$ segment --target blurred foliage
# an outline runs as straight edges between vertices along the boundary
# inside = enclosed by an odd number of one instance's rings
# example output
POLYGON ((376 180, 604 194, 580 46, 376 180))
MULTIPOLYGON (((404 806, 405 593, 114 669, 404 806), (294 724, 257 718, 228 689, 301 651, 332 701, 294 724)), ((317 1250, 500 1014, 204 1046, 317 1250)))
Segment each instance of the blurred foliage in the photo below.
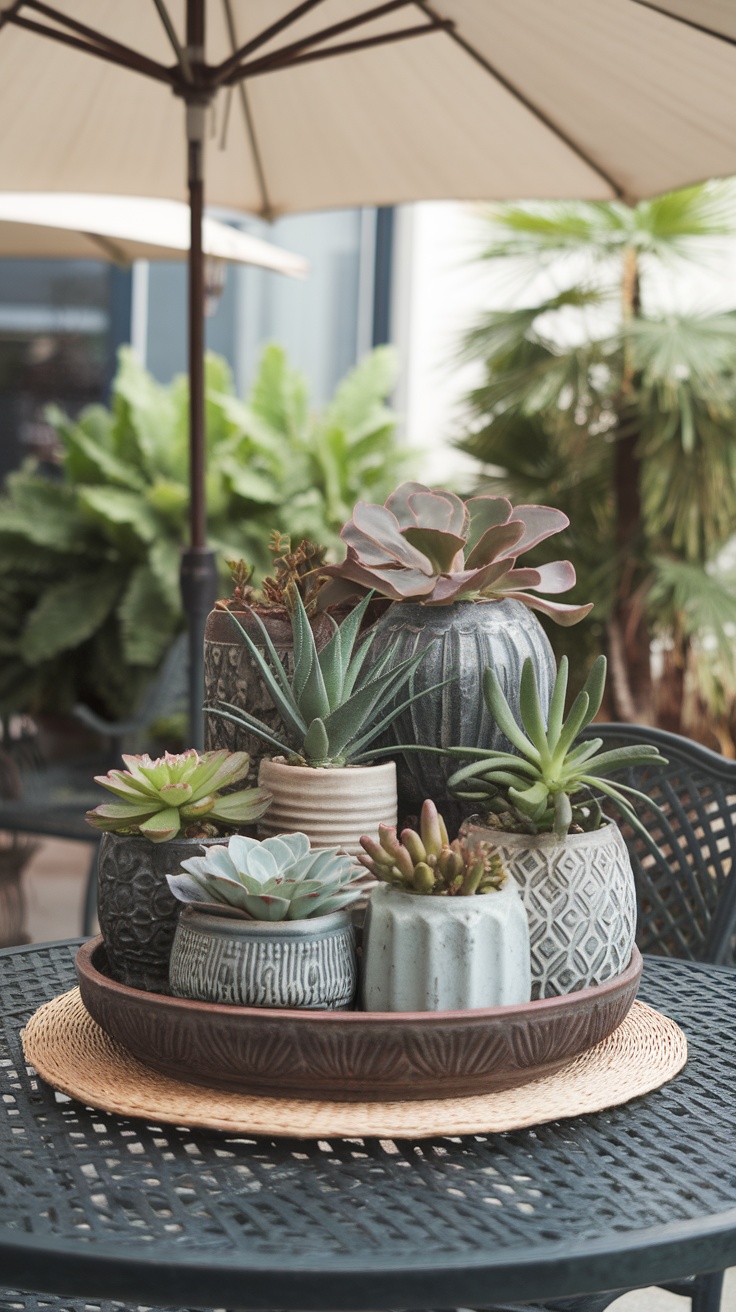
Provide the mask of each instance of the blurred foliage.
MULTIPOLYGON (((64 711, 81 701, 112 721, 129 716, 184 621, 179 592, 179 554, 188 537, 188 382, 184 376, 163 387, 146 372, 129 349, 122 349, 110 407, 90 406, 73 422, 56 408, 48 412, 63 451, 57 478, 47 477, 32 460, 9 476, 0 505, 0 711, 64 711)), ((397 376, 392 349, 379 347, 346 376, 328 405, 316 413, 310 409, 307 383, 278 346, 268 346, 247 401, 236 397, 229 366, 211 354, 206 361, 206 486, 210 542, 220 557, 224 595, 230 591, 226 558, 245 557, 256 566, 256 580, 270 568, 269 537, 273 530, 321 543, 339 557, 339 530, 360 497, 383 501, 400 477, 406 459, 396 444, 395 417, 385 404, 397 376)))
MULTIPOLYGON (((596 602, 590 619, 571 631, 549 630, 558 653, 567 652, 581 676, 597 653, 611 647, 612 623, 625 607, 624 640, 639 624, 647 650, 653 641, 664 655, 651 713, 665 726, 715 737, 723 749, 734 751, 728 720, 736 720, 736 667, 732 657, 736 620, 736 581, 722 554, 736 527, 736 313, 700 314, 661 310, 664 279, 676 293, 678 273, 711 260, 718 240, 736 237, 736 193, 732 184, 705 184, 629 207, 622 204, 566 203, 498 207, 491 213, 485 258, 515 280, 523 307, 489 313, 466 335, 466 355, 483 363, 483 379, 470 397, 471 427, 460 446, 484 464, 480 490, 504 491, 519 502, 544 502, 564 509, 572 521, 564 545, 579 574, 574 600, 596 602)), ((619 690, 627 678, 625 640, 618 650, 619 690)), ((636 675, 628 671, 629 684, 636 692, 636 675)))

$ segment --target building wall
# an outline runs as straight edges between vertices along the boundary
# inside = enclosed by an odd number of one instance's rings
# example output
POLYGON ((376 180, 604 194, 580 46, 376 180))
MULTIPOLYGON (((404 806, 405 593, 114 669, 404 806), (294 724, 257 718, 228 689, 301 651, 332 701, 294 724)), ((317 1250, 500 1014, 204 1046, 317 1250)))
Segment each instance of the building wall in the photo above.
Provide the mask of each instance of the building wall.
MULTIPOLYGON (((303 216, 289 216, 269 226, 255 221, 240 223, 244 230, 308 258, 311 272, 305 280, 291 279, 277 273, 248 266, 228 266, 223 294, 207 325, 207 346, 230 360, 240 394, 248 391, 264 344, 274 341, 283 345, 292 364, 307 373, 315 405, 325 401, 366 345, 364 323, 372 308, 364 275, 366 252, 370 246, 370 228, 362 211, 351 210, 303 216)), ((137 345, 154 375, 164 382, 186 368, 186 270, 180 265, 151 263, 148 273, 148 309, 144 335, 139 327, 137 345)))

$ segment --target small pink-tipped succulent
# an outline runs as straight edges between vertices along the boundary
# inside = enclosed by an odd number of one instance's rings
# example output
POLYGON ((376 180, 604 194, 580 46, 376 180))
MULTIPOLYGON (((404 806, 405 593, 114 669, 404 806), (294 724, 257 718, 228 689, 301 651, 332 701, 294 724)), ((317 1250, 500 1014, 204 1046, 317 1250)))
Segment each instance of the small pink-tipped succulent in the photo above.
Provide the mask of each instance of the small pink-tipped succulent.
POLYGON ((357 858, 363 866, 379 880, 408 892, 421 895, 464 896, 486 894, 503 889, 507 876, 497 854, 488 843, 477 843, 471 848, 460 838, 450 843, 445 823, 432 800, 426 799, 422 808, 419 833, 407 827, 398 837, 396 829, 385 824, 379 825, 379 842, 366 835, 359 839, 365 853, 357 858))
POLYGON ((122 757, 128 770, 111 770, 107 775, 94 778, 120 800, 101 804, 86 814, 87 822, 103 832, 140 835, 156 843, 170 840, 183 831, 185 836, 217 835, 255 822, 267 809, 272 795, 259 787, 222 795, 219 790, 240 780, 248 773, 249 761, 248 753, 217 750, 199 754, 192 749, 179 755, 167 753, 156 760, 146 755, 122 757))
POLYGON ((348 552, 343 563, 323 567, 320 573, 370 589, 394 601, 411 601, 436 607, 463 600, 515 598, 568 627, 586 616, 592 605, 569 605, 535 595, 537 589, 554 595, 566 591, 576 583, 575 569, 569 561, 555 561, 532 568, 516 568, 516 560, 532 547, 568 526, 568 517, 558 509, 534 505, 513 506, 505 497, 481 495, 464 502, 451 492, 431 490, 418 482, 405 482, 390 495, 384 506, 359 502, 341 534, 348 552))

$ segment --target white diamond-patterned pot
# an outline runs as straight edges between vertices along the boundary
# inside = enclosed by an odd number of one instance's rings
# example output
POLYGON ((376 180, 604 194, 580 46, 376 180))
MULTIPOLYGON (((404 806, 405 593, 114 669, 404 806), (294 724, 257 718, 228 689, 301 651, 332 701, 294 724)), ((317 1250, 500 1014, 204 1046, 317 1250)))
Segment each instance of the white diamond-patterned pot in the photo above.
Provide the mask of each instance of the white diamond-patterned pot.
POLYGON ((251 921, 208 912, 189 904, 183 908, 176 929, 168 972, 172 995, 206 1002, 271 1008, 342 1009, 352 1005, 357 985, 355 932, 347 909, 303 920, 271 922, 251 921))
POLYGON ((623 972, 629 964, 636 934, 636 897, 634 879, 627 848, 617 825, 611 821, 596 831, 569 835, 561 841, 552 834, 531 835, 512 834, 470 823, 463 827, 469 841, 480 840, 491 843, 519 888, 529 921, 533 999, 569 993, 604 982, 623 972))
POLYGON ((362 997, 364 1010, 412 1012, 465 1010, 529 1002, 531 982, 528 923, 515 881, 509 879, 501 890, 481 895, 455 897, 418 895, 381 883, 372 894, 367 908, 363 947, 362 997))

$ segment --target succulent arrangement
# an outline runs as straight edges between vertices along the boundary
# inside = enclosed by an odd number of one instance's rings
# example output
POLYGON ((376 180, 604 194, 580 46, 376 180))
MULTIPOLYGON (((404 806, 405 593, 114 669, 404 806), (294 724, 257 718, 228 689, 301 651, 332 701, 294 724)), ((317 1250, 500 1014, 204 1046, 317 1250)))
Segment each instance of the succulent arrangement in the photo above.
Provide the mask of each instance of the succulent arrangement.
POLYGON ((371 598, 370 593, 339 626, 331 619, 333 633, 325 647, 319 652, 302 597, 292 583, 284 592, 291 619, 294 647, 294 674, 290 680, 267 632, 255 611, 251 612, 261 631, 264 653, 254 643, 234 614, 230 613, 270 693, 283 724, 298 745, 298 752, 244 708, 223 701, 206 710, 244 727, 296 764, 318 767, 337 767, 367 759, 370 745, 390 725, 397 715, 424 693, 419 691, 397 704, 396 700, 425 655, 423 651, 391 667, 394 646, 388 646, 376 661, 369 661, 373 639, 371 633, 358 641, 360 627, 371 598))
POLYGON ((589 612, 591 605, 569 605, 538 596, 537 590, 550 594, 564 593, 576 583, 575 569, 568 560, 554 561, 535 568, 517 568, 517 560, 530 549, 570 524, 566 514, 554 508, 534 505, 513 506, 505 497, 481 495, 464 502, 450 491, 435 492, 418 482, 405 482, 394 491, 383 506, 358 502, 341 535, 348 551, 341 564, 324 566, 321 574, 374 591, 394 601, 413 601, 429 606, 442 606, 463 600, 515 599, 567 626, 575 624, 589 612))
POLYGON ((251 583, 254 567, 243 560, 228 560, 234 591, 230 598, 219 600, 214 604, 218 610, 242 610, 256 605, 270 609, 286 609, 286 592, 293 584, 303 601, 308 617, 316 614, 319 595, 323 582, 322 568, 327 549, 304 538, 293 550, 290 536, 273 529, 270 535, 268 547, 273 556, 273 574, 265 577, 259 590, 251 583))
POLYGON ((379 842, 365 835, 360 840, 366 854, 358 858, 362 865, 379 880, 413 893, 424 895, 468 896, 499 891, 507 880, 500 859, 487 844, 478 843, 471 849, 461 838, 450 842, 445 824, 433 801, 428 798, 423 804, 418 832, 410 828, 404 829, 399 837, 395 828, 385 825, 379 826, 379 842))
POLYGON ((564 713, 568 678, 568 660, 563 657, 555 680, 547 722, 542 711, 533 664, 526 660, 522 672, 519 698, 523 727, 516 723, 493 668, 486 668, 483 681, 485 701, 516 753, 459 747, 447 749, 446 754, 472 760, 450 776, 449 787, 457 797, 479 803, 493 825, 513 832, 552 833, 562 839, 573 827, 580 832, 598 829, 605 821, 596 793, 603 794, 635 829, 642 827, 627 797, 636 796, 652 807, 653 802, 631 786, 609 780, 608 776, 628 766, 666 762, 654 746, 641 744, 604 751, 601 737, 577 741, 599 710, 605 685, 607 659, 599 655, 565 719, 564 713))
POLYGON ((279 835, 260 841, 242 836, 232 836, 227 846, 212 846, 204 856, 191 858, 182 862, 182 873, 166 876, 171 892, 182 902, 233 908, 256 921, 300 920, 322 916, 347 907, 365 893, 362 871, 351 858, 343 855, 336 849, 312 849, 305 833, 279 835))
POLYGON ((94 780, 120 800, 101 804, 86 814, 88 823, 101 831, 125 835, 139 835, 161 844, 182 833, 186 837, 213 836, 253 823, 265 813, 270 801, 268 792, 258 787, 223 795, 221 790, 241 780, 248 773, 249 759, 247 753, 222 750, 199 753, 193 749, 180 754, 165 753, 164 757, 152 759, 147 755, 123 755, 126 770, 114 769, 94 780))

